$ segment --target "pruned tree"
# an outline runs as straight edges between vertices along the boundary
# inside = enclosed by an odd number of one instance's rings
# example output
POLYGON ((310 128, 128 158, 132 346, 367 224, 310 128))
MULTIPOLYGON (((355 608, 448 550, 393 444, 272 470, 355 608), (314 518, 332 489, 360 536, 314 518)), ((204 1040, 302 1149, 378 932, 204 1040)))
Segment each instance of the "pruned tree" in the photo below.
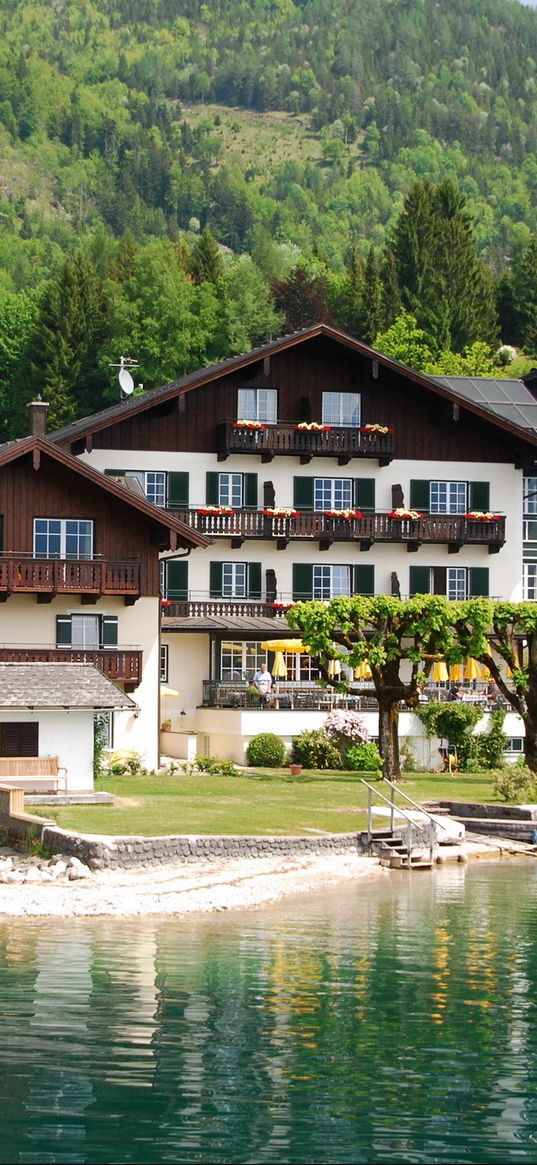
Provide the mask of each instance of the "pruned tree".
MULTIPOLYGON (((379 748, 384 764, 384 777, 393 781, 400 779, 398 728, 400 705, 412 709, 418 706, 421 686, 432 665, 432 656, 444 653, 453 642, 454 632, 450 614, 452 604, 443 596, 420 595, 403 602, 395 597, 383 595, 369 597, 357 596, 335 598, 327 604, 316 601, 298 603, 288 612, 287 619, 290 626, 300 631, 304 642, 318 659, 322 677, 326 682, 335 683, 329 678, 328 667, 330 660, 336 659, 354 669, 364 663, 369 664, 379 707, 379 748)), ((348 682, 342 679, 337 686, 342 690, 348 690, 348 682)))

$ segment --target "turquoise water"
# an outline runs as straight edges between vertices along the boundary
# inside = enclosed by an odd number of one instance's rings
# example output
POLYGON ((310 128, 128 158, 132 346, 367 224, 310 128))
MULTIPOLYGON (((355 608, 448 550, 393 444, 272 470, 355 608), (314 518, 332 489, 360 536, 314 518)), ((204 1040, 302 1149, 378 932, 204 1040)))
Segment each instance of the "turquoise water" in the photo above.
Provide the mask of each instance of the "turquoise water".
POLYGON ((1 1162, 48 1163, 240 1163, 537 1162, 537 861, 518 860, 443 867, 430 874, 400 872, 347 889, 252 910, 185 919, 109 920, 11 920, 0 922, 0 1041, 3 1076, 1 1162))

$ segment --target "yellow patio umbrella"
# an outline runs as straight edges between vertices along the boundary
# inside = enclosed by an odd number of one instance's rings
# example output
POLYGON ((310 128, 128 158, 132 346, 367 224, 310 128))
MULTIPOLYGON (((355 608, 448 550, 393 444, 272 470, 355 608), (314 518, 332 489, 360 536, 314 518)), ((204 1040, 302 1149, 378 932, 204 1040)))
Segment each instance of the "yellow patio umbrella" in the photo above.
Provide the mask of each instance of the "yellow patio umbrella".
POLYGON ((161 697, 179 697, 180 693, 166 684, 161 684, 160 689, 160 693, 161 697))
POLYGON ((475 681, 481 677, 481 671, 478 662, 470 656, 466 661, 464 673, 464 679, 471 681, 475 681))
POLYGON ((328 676, 332 678, 338 678, 341 673, 341 663, 339 659, 331 659, 328 663, 328 669, 327 667, 328 676))
POLYGON ((450 665, 449 670, 449 680, 453 682, 462 682, 463 678, 463 667, 462 663, 458 663, 450 665))
POLYGON ((449 677, 447 666, 444 660, 437 660, 433 665, 430 675, 430 681, 438 683, 444 683, 448 681, 449 677))
POLYGON ((306 646, 301 640, 295 639, 279 639, 262 642, 260 645, 262 649, 273 652, 287 652, 302 653, 310 650, 309 646, 306 646))
POLYGON ((489 680, 491 678, 491 674, 489 668, 485 664, 481 664, 480 669, 481 679, 485 680, 489 680))
POLYGON ((282 651, 277 650, 275 655, 271 671, 273 676, 276 678, 282 678, 287 676, 287 668, 282 651))
POLYGON ((355 668, 354 673, 354 678, 357 680, 368 680, 372 678, 372 673, 368 663, 364 661, 355 668))

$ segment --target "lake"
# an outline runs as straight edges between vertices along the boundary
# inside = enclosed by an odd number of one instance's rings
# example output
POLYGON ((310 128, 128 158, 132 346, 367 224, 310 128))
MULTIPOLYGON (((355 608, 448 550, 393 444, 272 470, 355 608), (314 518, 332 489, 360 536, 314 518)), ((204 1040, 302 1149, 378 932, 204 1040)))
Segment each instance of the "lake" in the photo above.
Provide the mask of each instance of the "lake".
POLYGON ((0 989, 3 1096, 0 1162, 156 1165, 160 1163, 437 1163, 537 1162, 537 860, 520 859, 439 867, 432 872, 399 872, 345 889, 253 909, 177 919, 0 920, 0 989))

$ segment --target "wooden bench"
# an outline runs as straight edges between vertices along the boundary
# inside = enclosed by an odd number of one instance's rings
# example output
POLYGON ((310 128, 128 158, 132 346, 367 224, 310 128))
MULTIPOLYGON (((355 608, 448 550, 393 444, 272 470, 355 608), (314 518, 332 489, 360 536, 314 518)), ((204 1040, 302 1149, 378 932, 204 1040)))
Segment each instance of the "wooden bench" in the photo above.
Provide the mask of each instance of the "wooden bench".
POLYGON ((15 788, 21 788, 28 793, 40 793, 58 793, 61 783, 66 791, 66 770, 59 766, 59 760, 58 756, 28 757, 15 756, 17 757, 0 757, 0 782, 15 788))

